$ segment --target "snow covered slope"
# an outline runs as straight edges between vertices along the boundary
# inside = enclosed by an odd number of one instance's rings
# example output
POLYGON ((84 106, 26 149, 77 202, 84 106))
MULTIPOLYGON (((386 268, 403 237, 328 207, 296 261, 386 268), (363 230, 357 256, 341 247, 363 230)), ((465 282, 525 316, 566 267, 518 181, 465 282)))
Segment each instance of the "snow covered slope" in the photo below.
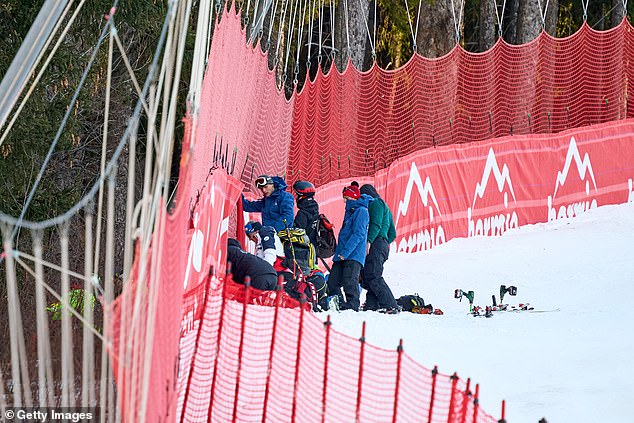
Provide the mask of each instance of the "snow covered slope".
POLYGON ((407 255, 392 255, 386 265, 385 276, 396 297, 417 292, 429 303, 445 312, 443 316, 405 314, 387 315, 374 312, 344 312, 331 315, 334 329, 355 337, 360 335, 362 322, 367 321, 366 338, 370 344, 394 349, 403 337, 405 352, 427 367, 437 365, 442 373, 450 374, 455 371, 463 378, 471 377, 473 382, 480 383, 481 406, 490 414, 499 417, 501 399, 507 400, 507 421, 515 423, 536 422, 544 416, 549 423, 570 422, 634 422, 634 277, 634 203, 601 207, 574 219, 527 226, 505 233, 502 237, 456 239, 428 251, 407 255), (500 284, 518 286, 517 297, 505 297, 505 302, 512 304, 529 302, 537 309, 561 309, 550 313, 498 313, 492 318, 475 318, 467 314, 468 302, 453 299, 454 289, 475 290, 475 304, 490 305, 492 293, 498 296, 500 284))

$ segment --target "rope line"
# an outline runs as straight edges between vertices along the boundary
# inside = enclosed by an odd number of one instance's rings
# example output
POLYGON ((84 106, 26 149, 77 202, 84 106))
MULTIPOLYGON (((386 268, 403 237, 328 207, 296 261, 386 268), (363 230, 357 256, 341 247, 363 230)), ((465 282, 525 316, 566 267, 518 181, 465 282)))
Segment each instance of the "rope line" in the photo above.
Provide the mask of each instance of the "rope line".
POLYGON ((284 12, 280 14, 281 18, 281 21, 279 25, 278 31, 277 42, 274 60, 274 68, 277 67, 277 63, 279 62, 279 50, 282 37, 282 30, 284 27, 289 0, 283 0, 282 8, 284 12))
POLYGON ((311 56, 312 39, 313 33, 313 17, 315 14, 316 0, 311 0, 312 4, 310 15, 308 20, 308 24, 309 28, 308 27, 307 46, 307 60, 306 64, 307 70, 310 70, 311 56))
MULTIPOLYGON (((128 126, 125 131, 106 168, 106 174, 102 174, 85 196, 65 213, 43 221, 37 222, 33 222, 7 215, 0 211, 0 220, 4 221, 12 225, 19 225, 24 228, 35 230, 48 228, 59 224, 69 219, 88 204, 93 199, 99 188, 100 183, 105 179, 122 153, 128 139, 133 131, 133 127, 138 122, 142 106, 141 101, 138 100, 128 126)), ((143 98, 147 97, 147 92, 156 75, 160 53, 166 40, 169 27, 169 17, 173 10, 173 3, 170 3, 167 14, 157 46, 155 55, 149 69, 148 76, 145 82, 143 90, 143 98)))
MULTIPOLYGON (((40 80, 66 35, 78 15, 86 0, 82 0, 75 10, 48 56, 29 88, 29 89, 23 98, 4 131, 0 140, 0 146, 2 145, 29 98, 40 80)), ((56 33, 59 25, 60 25, 67 13, 73 2, 71 1, 63 12, 57 25, 52 32, 51 36, 44 46, 40 55, 36 60, 34 65, 40 62, 41 55, 43 55, 56 33)))
POLYGON ((333 30, 335 27, 335 12, 336 8, 335 7, 334 2, 331 1, 329 5, 330 9, 330 22, 331 34, 330 32, 331 40, 331 59, 334 63, 334 60, 336 52, 335 39, 335 35, 333 30))
MULTIPOLYGON (((296 86, 298 82, 299 66, 301 46, 301 41, 303 37, 304 27, 304 23, 306 20, 306 16, 308 8, 308 0, 304 0, 303 14, 302 16, 300 8, 300 14, 301 24, 298 29, 298 35, 296 47, 296 56, 294 72, 294 83, 296 86)), ((300 4, 301 7, 301 1, 300 4)))
POLYGON ((503 33, 503 27, 502 25, 505 11, 506 1, 507 0, 503 0, 502 9, 502 13, 500 14, 498 10, 498 7, 497 2, 493 3, 495 4, 495 10, 496 18, 498 25, 498 37, 502 39, 503 33))
POLYGON ((318 14, 318 21, 319 19, 318 26, 319 30, 318 43, 318 63, 321 67, 322 50, 323 28, 323 14, 324 0, 318 0, 320 4, 320 6, 318 14))
MULTIPOLYGON (((364 13, 362 15, 368 36, 368 37, 371 47, 373 59, 377 58, 376 57, 376 49, 375 51, 376 40, 373 42, 368 23, 368 20, 364 13)), ((375 12, 374 23, 374 35, 376 38, 376 2, 373 3, 375 3, 375 7, 374 12, 375 12)), ((363 6, 361 2, 363 0, 358 0, 361 8, 361 10, 363 6)))
POLYGON ((272 37, 273 24, 275 17, 277 13, 278 0, 275 0, 275 2, 273 12, 269 21, 269 27, 267 43, 266 44, 265 49, 268 53, 268 51, 270 47, 271 35, 272 37))
MULTIPOLYGON (((350 43, 349 28, 349 18, 348 1, 344 0, 344 15, 346 34, 347 52, 347 60, 345 60, 346 64, 349 59, 350 61, 351 51, 350 43)), ((346 65, 341 66, 345 69, 346 65)))
MULTIPOLYGON (((104 108, 104 121, 102 135, 102 146, 100 166, 100 173, 103 174, 106 166, 107 145, 110 102, 112 64, 114 40, 114 36, 113 31, 110 31, 110 39, 108 51, 107 73, 106 80, 104 108)), ((101 233, 103 197, 103 181, 100 185, 97 202, 97 208, 96 221, 97 225, 96 230, 95 250, 94 257, 95 257, 93 273, 97 274, 98 272, 100 261, 101 233)), ((112 21, 109 22, 112 26, 112 21)))
POLYGON ((406 10, 410 32, 413 41, 414 51, 416 51, 416 38, 414 34, 414 30, 413 30, 411 18, 409 9, 408 2, 407 0, 404 0, 406 6, 406 10))
POLYGON ((537 0, 538 2, 539 11, 540 15, 542 30, 545 30, 545 17, 547 12, 549 1, 550 0, 546 0, 545 7, 542 7, 542 5, 541 0, 537 0))
POLYGON ((290 21, 290 31, 287 32, 286 39, 286 49, 284 69, 284 79, 286 79, 291 48, 292 47, 291 43, 295 29, 295 22, 298 15, 297 11, 300 5, 299 0, 295 0, 293 4, 291 4, 291 12, 288 14, 293 16, 290 21))
POLYGON ((420 0, 419 3, 415 28, 414 41, 414 50, 416 53, 417 42, 417 38, 419 26, 420 18, 420 13, 422 4, 422 0, 420 0))
POLYGON ((15 239, 21 226, 21 223, 25 215, 43 176, 45 170, 59 141, 74 108, 81 89, 87 78, 88 73, 91 68, 100 47, 111 24, 108 22, 105 26, 95 48, 94 48, 87 66, 82 75, 81 79, 77 88, 63 118, 59 128, 36 177, 35 181, 28 195, 17 222, 12 233, 11 240, 15 239))

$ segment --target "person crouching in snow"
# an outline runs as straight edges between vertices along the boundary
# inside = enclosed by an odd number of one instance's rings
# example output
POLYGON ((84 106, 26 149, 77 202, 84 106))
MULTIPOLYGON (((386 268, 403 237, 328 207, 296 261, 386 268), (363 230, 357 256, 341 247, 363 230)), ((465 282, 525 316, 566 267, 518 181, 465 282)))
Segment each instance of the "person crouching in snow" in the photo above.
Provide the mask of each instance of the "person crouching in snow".
POLYGON ((293 227, 294 211, 294 200, 293 195, 286 191, 287 185, 283 178, 276 176, 261 175, 255 180, 255 184, 262 194, 263 198, 253 201, 246 200, 242 194, 242 203, 244 211, 249 212, 260 212, 262 215, 262 226, 272 226, 278 233, 288 227, 293 227))
POLYGON ((340 295, 342 287, 345 295, 345 302, 339 306, 340 310, 350 309, 358 311, 360 304, 359 279, 360 272, 365 262, 367 237, 369 221, 368 205, 372 197, 360 193, 358 186, 351 185, 344 188, 342 194, 343 198, 346 203, 343 223, 338 238, 338 243, 333 256, 333 265, 327 282, 329 295, 340 295))

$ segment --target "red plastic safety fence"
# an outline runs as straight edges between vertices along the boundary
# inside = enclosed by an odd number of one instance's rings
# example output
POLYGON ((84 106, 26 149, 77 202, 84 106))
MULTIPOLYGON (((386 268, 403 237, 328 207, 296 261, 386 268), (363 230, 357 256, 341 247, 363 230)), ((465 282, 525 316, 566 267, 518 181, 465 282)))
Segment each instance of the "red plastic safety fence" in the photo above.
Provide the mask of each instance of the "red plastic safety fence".
MULTIPOLYGON (((190 379, 181 412, 181 421, 239 421, 243 422, 344 421, 382 422, 393 421, 462 422, 466 413, 471 413, 468 422, 497 422, 495 418, 480 410, 467 385, 455 375, 450 376, 422 366, 414 361, 400 348, 388 350, 368 345, 363 338, 354 338, 340 333, 318 319, 306 307, 285 308, 258 305, 260 295, 272 295, 238 285, 227 279, 225 288, 209 292, 211 300, 205 303, 211 311, 205 317, 204 325, 210 324, 208 318, 215 312, 217 329, 206 333, 205 340, 212 349, 206 354, 198 344, 194 362, 201 353, 206 359, 207 366, 196 366, 192 370, 200 373, 205 367, 212 377, 192 384, 191 375, 181 375, 190 379)), ((280 291, 274 295, 285 296, 280 291)))

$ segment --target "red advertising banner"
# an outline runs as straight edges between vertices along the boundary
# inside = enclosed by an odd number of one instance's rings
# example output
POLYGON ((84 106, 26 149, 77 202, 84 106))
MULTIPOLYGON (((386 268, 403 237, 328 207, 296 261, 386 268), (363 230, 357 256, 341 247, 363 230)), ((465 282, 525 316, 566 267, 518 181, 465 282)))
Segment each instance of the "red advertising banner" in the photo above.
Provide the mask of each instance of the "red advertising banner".
MULTIPOLYGON (((524 225, 576 216, 589 209, 604 205, 633 201, 632 182, 634 175, 634 120, 630 119, 562 132, 558 134, 510 136, 484 142, 429 148, 399 159, 387 168, 377 173, 373 182, 392 210, 397 230, 397 237, 391 248, 397 252, 412 252, 430 249, 455 237, 488 236, 501 235, 509 229, 524 225)), ((320 201, 320 210, 335 222, 337 229, 341 227, 344 205, 341 200, 341 189, 351 180, 339 180, 320 187, 316 198, 320 201)), ((372 180, 358 179, 361 184, 372 180)))
POLYGON ((197 380, 211 377, 195 360, 205 358, 195 353, 201 349, 212 349, 208 343, 214 343, 217 338, 208 335, 201 337, 201 330, 216 330, 202 326, 218 324, 218 316, 210 316, 219 310, 212 306, 218 302, 221 286, 221 279, 225 277, 226 265, 226 246, 228 235, 229 219, 242 189, 240 182, 221 171, 210 174, 199 192, 197 203, 192 206, 189 237, 187 247, 187 263, 183 282, 184 294, 180 335, 180 356, 178 376, 178 406, 176 415, 180 417, 187 393, 189 400, 194 400, 194 395, 188 393, 190 387, 205 385, 197 380))

